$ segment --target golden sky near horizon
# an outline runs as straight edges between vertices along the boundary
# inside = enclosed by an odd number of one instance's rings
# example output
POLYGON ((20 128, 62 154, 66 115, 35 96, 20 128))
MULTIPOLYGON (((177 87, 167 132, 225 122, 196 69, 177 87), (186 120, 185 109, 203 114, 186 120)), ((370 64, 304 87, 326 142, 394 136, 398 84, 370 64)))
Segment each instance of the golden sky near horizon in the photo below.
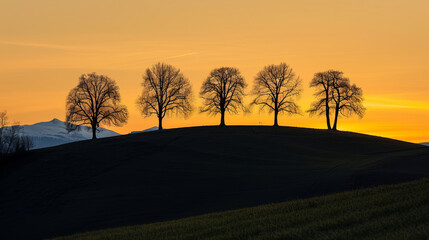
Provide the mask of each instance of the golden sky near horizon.
MULTIPOLYGON (((193 85, 196 111, 201 102, 198 94, 203 81, 212 69, 221 66, 238 67, 249 85, 247 91, 252 88, 253 78, 260 69, 269 64, 288 63, 303 80, 303 93, 299 101, 302 111, 306 111, 313 100, 313 90, 307 86, 315 72, 334 69, 343 71, 348 78, 363 89, 367 113, 363 119, 353 118, 340 120, 338 129, 360 132, 415 142, 429 141, 429 1, 425 0, 327 0, 277 1, 225 0, 209 1, 187 0, 180 1, 94 0, 0 0, 0 110, 7 110, 11 119, 26 125, 55 118, 65 120, 65 97, 76 84, 81 73, 95 72, 107 75, 116 80, 121 90, 122 102, 129 107, 130 117, 126 127, 108 127, 120 133, 145 129, 157 125, 156 117, 144 118, 140 115, 135 103, 141 91, 142 73, 146 68, 159 61, 169 63, 180 68, 193 85)), ((165 118, 164 128, 218 124, 219 117, 211 117, 196 112, 188 119, 173 117, 165 118)), ((272 125, 272 115, 255 110, 252 114, 226 115, 226 124, 272 125)), ((282 115, 279 120, 280 125, 325 128, 325 122, 323 118, 282 115)))

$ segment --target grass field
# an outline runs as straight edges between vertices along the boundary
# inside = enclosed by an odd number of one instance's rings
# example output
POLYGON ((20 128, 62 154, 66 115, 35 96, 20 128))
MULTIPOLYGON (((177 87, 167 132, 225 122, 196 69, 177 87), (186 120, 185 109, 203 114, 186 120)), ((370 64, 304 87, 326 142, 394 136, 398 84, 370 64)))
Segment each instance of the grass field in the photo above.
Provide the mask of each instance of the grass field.
POLYGON ((396 185, 389 185, 300 200, 216 213, 157 223, 109 229, 56 238, 54 240, 102 240, 113 239, 117 240, 156 239, 268 239, 411 239, 429 239, 429 178, 396 185))

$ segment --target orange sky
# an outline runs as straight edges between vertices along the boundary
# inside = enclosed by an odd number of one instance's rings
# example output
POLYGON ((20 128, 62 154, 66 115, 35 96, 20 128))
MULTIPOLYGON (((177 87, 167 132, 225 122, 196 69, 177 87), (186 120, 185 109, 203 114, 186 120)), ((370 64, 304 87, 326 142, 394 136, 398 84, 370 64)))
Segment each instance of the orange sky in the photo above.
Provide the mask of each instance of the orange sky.
MULTIPOLYGON (((314 72, 332 69, 342 70, 352 82, 363 88, 367 113, 362 120, 356 118, 342 119, 338 125, 341 130, 355 131, 416 142, 429 141, 429 0, 402 1, 392 0, 330 0, 272 1, 230 0, 202 1, 196 0, 170 1, 50 0, 0 0, 0 110, 8 110, 11 119, 27 124, 58 118, 65 120, 65 98, 70 89, 74 87, 82 73, 94 72, 107 75, 116 80, 121 90, 122 97, 130 112, 129 122, 125 127, 112 129, 121 133, 149 128, 157 124, 156 118, 142 118, 137 109, 135 102, 141 91, 141 76, 145 68, 159 61, 170 63, 180 68, 193 84, 196 109, 201 102, 198 95, 201 84, 212 68, 223 66, 239 67, 251 90, 254 76, 265 65, 287 62, 303 80, 304 91, 299 103, 303 110, 308 109, 314 90, 307 87, 314 72)), ((219 119, 195 112, 189 119, 167 118, 164 122, 164 127, 169 128, 186 126, 218 124, 219 119)), ((226 124, 272 124, 272 116, 257 111, 249 115, 227 115, 226 124)), ((278 122, 283 125, 324 128, 324 118, 283 115, 278 122)))

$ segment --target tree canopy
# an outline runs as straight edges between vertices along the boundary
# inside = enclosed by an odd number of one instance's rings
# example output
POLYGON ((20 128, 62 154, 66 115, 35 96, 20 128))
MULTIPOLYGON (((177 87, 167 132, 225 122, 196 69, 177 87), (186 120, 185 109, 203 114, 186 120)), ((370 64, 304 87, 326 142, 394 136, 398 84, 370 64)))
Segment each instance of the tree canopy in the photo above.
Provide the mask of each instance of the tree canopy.
POLYGON ((282 112, 292 114, 298 114, 300 111, 299 107, 296 102, 296 98, 301 94, 301 80, 298 78, 291 67, 285 63, 281 63, 278 65, 269 65, 264 67, 256 76, 254 82, 254 87, 252 93, 255 97, 252 104, 259 106, 261 110, 267 108, 270 112, 274 112, 274 126, 278 126, 278 114, 282 112))
POLYGON ((108 77, 103 75, 98 75, 95 73, 91 73, 81 75, 78 85, 70 91, 67 98, 66 105, 67 114, 66 112, 67 129, 70 131, 78 130, 81 125, 91 126, 93 134, 93 139, 96 139, 96 132, 98 127, 102 124, 107 125, 121 126, 127 122, 128 118, 128 112, 126 106, 120 104, 121 99, 118 86, 115 81, 108 77))
POLYGON ((190 83, 188 79, 184 77, 180 70, 171 65, 163 63, 158 63, 149 68, 147 68, 143 76, 143 80, 142 84, 143 88, 142 94, 137 101, 137 103, 141 110, 141 113, 146 117, 153 115, 157 115, 159 122, 158 130, 163 130, 162 121, 166 114, 180 114, 186 117, 189 116, 193 109, 192 105, 191 105, 192 91, 190 83))
POLYGON ((227 67, 213 69, 204 82, 201 88, 200 95, 203 100, 203 105, 200 110, 202 112, 206 112, 214 115, 221 114, 220 126, 225 126, 225 112, 233 113, 237 113, 241 110, 245 111, 246 109, 243 103, 243 98, 245 95, 244 90, 247 85, 243 77, 237 68, 227 67))
POLYGON ((343 72, 334 70, 330 70, 328 71, 316 73, 309 86, 316 88, 316 93, 314 94, 317 100, 312 103, 311 108, 307 111, 312 115, 325 115, 328 129, 337 130, 338 120, 339 116, 349 117, 354 114, 361 118, 363 117, 366 109, 363 106, 363 90, 354 84, 351 84, 349 79, 343 76, 343 72), (334 118, 334 123, 331 127, 331 114, 334 118))

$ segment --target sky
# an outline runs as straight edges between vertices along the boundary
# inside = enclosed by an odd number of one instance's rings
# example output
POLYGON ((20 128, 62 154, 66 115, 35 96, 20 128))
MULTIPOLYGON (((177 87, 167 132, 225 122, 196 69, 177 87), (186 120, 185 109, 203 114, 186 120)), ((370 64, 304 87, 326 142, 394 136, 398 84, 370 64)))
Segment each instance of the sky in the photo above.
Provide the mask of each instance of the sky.
MULTIPOLYGON (((309 117, 305 112, 313 100, 314 89, 308 87, 314 73, 331 69, 339 70, 354 83, 363 89, 367 111, 363 120, 356 117, 340 119, 339 130, 353 131, 414 142, 429 141, 429 0, 302 0, 298 1, 206 0, 159 1, 129 0, 114 1, 108 0, 0 0, 0 111, 7 110, 11 120, 26 124, 65 118, 65 100, 68 92, 77 85, 80 74, 93 72, 106 75, 115 80, 120 88, 123 104, 127 105, 130 115, 128 124, 122 127, 107 127, 122 134, 157 126, 156 117, 143 118, 135 103, 142 90, 141 83, 144 70, 157 62, 166 62, 179 68, 192 84, 195 112, 187 119, 175 116, 167 116, 163 124, 165 128, 218 124, 220 116, 213 117, 197 112, 201 102, 199 95, 201 85, 212 69, 223 66, 238 67, 248 84, 247 93, 251 90, 255 75, 266 65, 287 62, 303 81, 303 92, 298 102, 304 114, 296 116, 280 115, 279 125, 318 128, 325 128, 325 120, 320 117, 309 117)), ((273 125, 272 114, 255 109, 249 114, 226 115, 226 125, 273 125)), ((251 96, 247 96, 247 103, 251 102, 251 96)))

